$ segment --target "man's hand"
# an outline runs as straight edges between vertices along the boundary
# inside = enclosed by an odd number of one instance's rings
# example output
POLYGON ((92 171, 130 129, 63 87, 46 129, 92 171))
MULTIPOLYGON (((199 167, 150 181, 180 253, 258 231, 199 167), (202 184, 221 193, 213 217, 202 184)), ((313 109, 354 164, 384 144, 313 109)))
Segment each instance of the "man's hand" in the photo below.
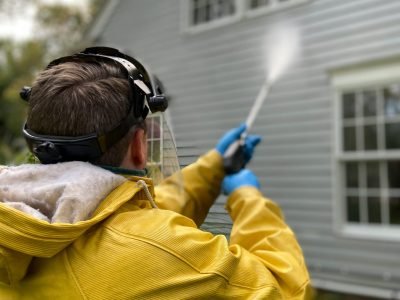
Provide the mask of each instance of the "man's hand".
POLYGON ((223 181, 222 186, 223 192, 225 195, 229 195, 234 191, 240 187, 247 186, 252 186, 257 188, 261 188, 257 177, 253 172, 248 169, 243 169, 237 173, 226 176, 223 181))
MULTIPOLYGON (((241 135, 246 129, 246 125, 244 123, 238 127, 230 130, 222 136, 222 137, 219 141, 216 146, 216 150, 224 157, 224 154, 231 144, 240 139, 241 135)), ((253 155, 256 145, 261 141, 261 137, 257 135, 250 135, 246 137, 244 145, 244 155, 246 165, 250 161, 253 155)))

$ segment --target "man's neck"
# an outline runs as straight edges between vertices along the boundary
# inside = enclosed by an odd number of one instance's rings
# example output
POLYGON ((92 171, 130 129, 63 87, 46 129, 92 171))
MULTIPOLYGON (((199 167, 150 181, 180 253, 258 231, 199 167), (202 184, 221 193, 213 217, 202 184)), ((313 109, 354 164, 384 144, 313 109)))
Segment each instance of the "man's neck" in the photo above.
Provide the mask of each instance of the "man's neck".
POLYGON ((147 169, 140 170, 134 169, 129 169, 118 167, 111 166, 105 165, 99 165, 99 167, 110 171, 116 174, 122 175, 133 176, 138 176, 143 177, 147 176, 147 169))

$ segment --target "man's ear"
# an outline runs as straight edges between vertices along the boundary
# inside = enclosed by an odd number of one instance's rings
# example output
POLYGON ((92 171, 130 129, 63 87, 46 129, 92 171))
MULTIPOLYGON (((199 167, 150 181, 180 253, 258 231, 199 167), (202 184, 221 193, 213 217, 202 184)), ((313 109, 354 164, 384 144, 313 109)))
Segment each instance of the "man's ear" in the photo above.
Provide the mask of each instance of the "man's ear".
POLYGON ((143 169, 146 167, 147 157, 147 140, 145 131, 141 128, 137 128, 132 136, 127 152, 121 164, 121 167, 129 169, 143 169))
POLYGON ((134 133, 130 146, 131 148, 131 160, 136 169, 143 169, 146 167, 147 155, 147 145, 146 134, 143 128, 138 128, 134 133))

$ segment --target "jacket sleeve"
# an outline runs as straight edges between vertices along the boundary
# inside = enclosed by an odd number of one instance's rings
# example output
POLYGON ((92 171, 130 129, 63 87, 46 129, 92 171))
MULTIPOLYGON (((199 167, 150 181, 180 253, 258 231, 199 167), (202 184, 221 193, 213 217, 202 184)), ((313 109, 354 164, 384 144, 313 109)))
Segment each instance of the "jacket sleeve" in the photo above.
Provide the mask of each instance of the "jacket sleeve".
POLYGON ((213 204, 220 193, 221 188, 221 184, 224 174, 221 155, 215 150, 212 150, 199 158, 196 162, 184 168, 166 179, 157 186, 155 188, 156 201, 159 208, 164 209, 171 210, 190 218, 200 227, 207 215, 210 208, 213 204))
MULTIPOLYGON (((184 255, 180 249, 176 249, 180 257, 188 255, 187 261, 198 262, 201 273, 207 273, 220 274, 230 283, 226 285, 223 293, 227 295, 236 295, 236 290, 239 286, 243 287, 242 293, 259 297, 263 299, 312 299, 312 291, 309 276, 302 251, 293 232, 286 223, 278 205, 269 199, 264 197, 258 189, 246 186, 235 190, 227 200, 226 208, 232 218, 233 222, 229 243, 224 242, 225 238, 221 236, 212 236, 183 227, 175 231, 183 234, 178 244, 171 236, 168 242, 171 250, 176 243, 187 250, 184 255), (190 253, 197 253, 193 259, 189 257, 190 253), (206 272, 202 267, 207 265, 206 272)), ((198 224, 203 221, 210 207, 220 191, 220 185, 223 177, 222 160, 218 153, 212 151, 182 171, 186 186, 185 199, 181 202, 170 194, 175 201, 165 202, 169 199, 160 193, 156 195, 162 199, 160 207, 169 209, 191 218, 198 224)), ((164 186, 159 192, 169 191, 164 186)))
POLYGON ((285 222, 280 209, 273 201, 263 197, 260 191, 253 187, 243 187, 234 191, 228 199, 226 207, 233 221, 233 225, 230 237, 231 252, 233 247, 241 247, 256 257, 265 267, 269 274, 273 274, 280 291, 284 299, 306 299, 311 297, 312 290, 310 286, 310 282, 302 251, 293 232, 285 222))

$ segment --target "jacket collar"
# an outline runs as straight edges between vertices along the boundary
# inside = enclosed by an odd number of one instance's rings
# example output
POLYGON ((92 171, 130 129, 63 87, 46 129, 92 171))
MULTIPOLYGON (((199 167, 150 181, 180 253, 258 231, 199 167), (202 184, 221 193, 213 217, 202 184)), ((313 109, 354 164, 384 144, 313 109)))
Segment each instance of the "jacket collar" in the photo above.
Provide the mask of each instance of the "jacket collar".
POLYGON ((106 165, 97 165, 100 167, 107 170, 119 175, 121 175, 125 177, 134 176, 144 177, 148 175, 148 170, 146 169, 141 170, 135 169, 127 169, 119 167, 110 166, 106 165))

